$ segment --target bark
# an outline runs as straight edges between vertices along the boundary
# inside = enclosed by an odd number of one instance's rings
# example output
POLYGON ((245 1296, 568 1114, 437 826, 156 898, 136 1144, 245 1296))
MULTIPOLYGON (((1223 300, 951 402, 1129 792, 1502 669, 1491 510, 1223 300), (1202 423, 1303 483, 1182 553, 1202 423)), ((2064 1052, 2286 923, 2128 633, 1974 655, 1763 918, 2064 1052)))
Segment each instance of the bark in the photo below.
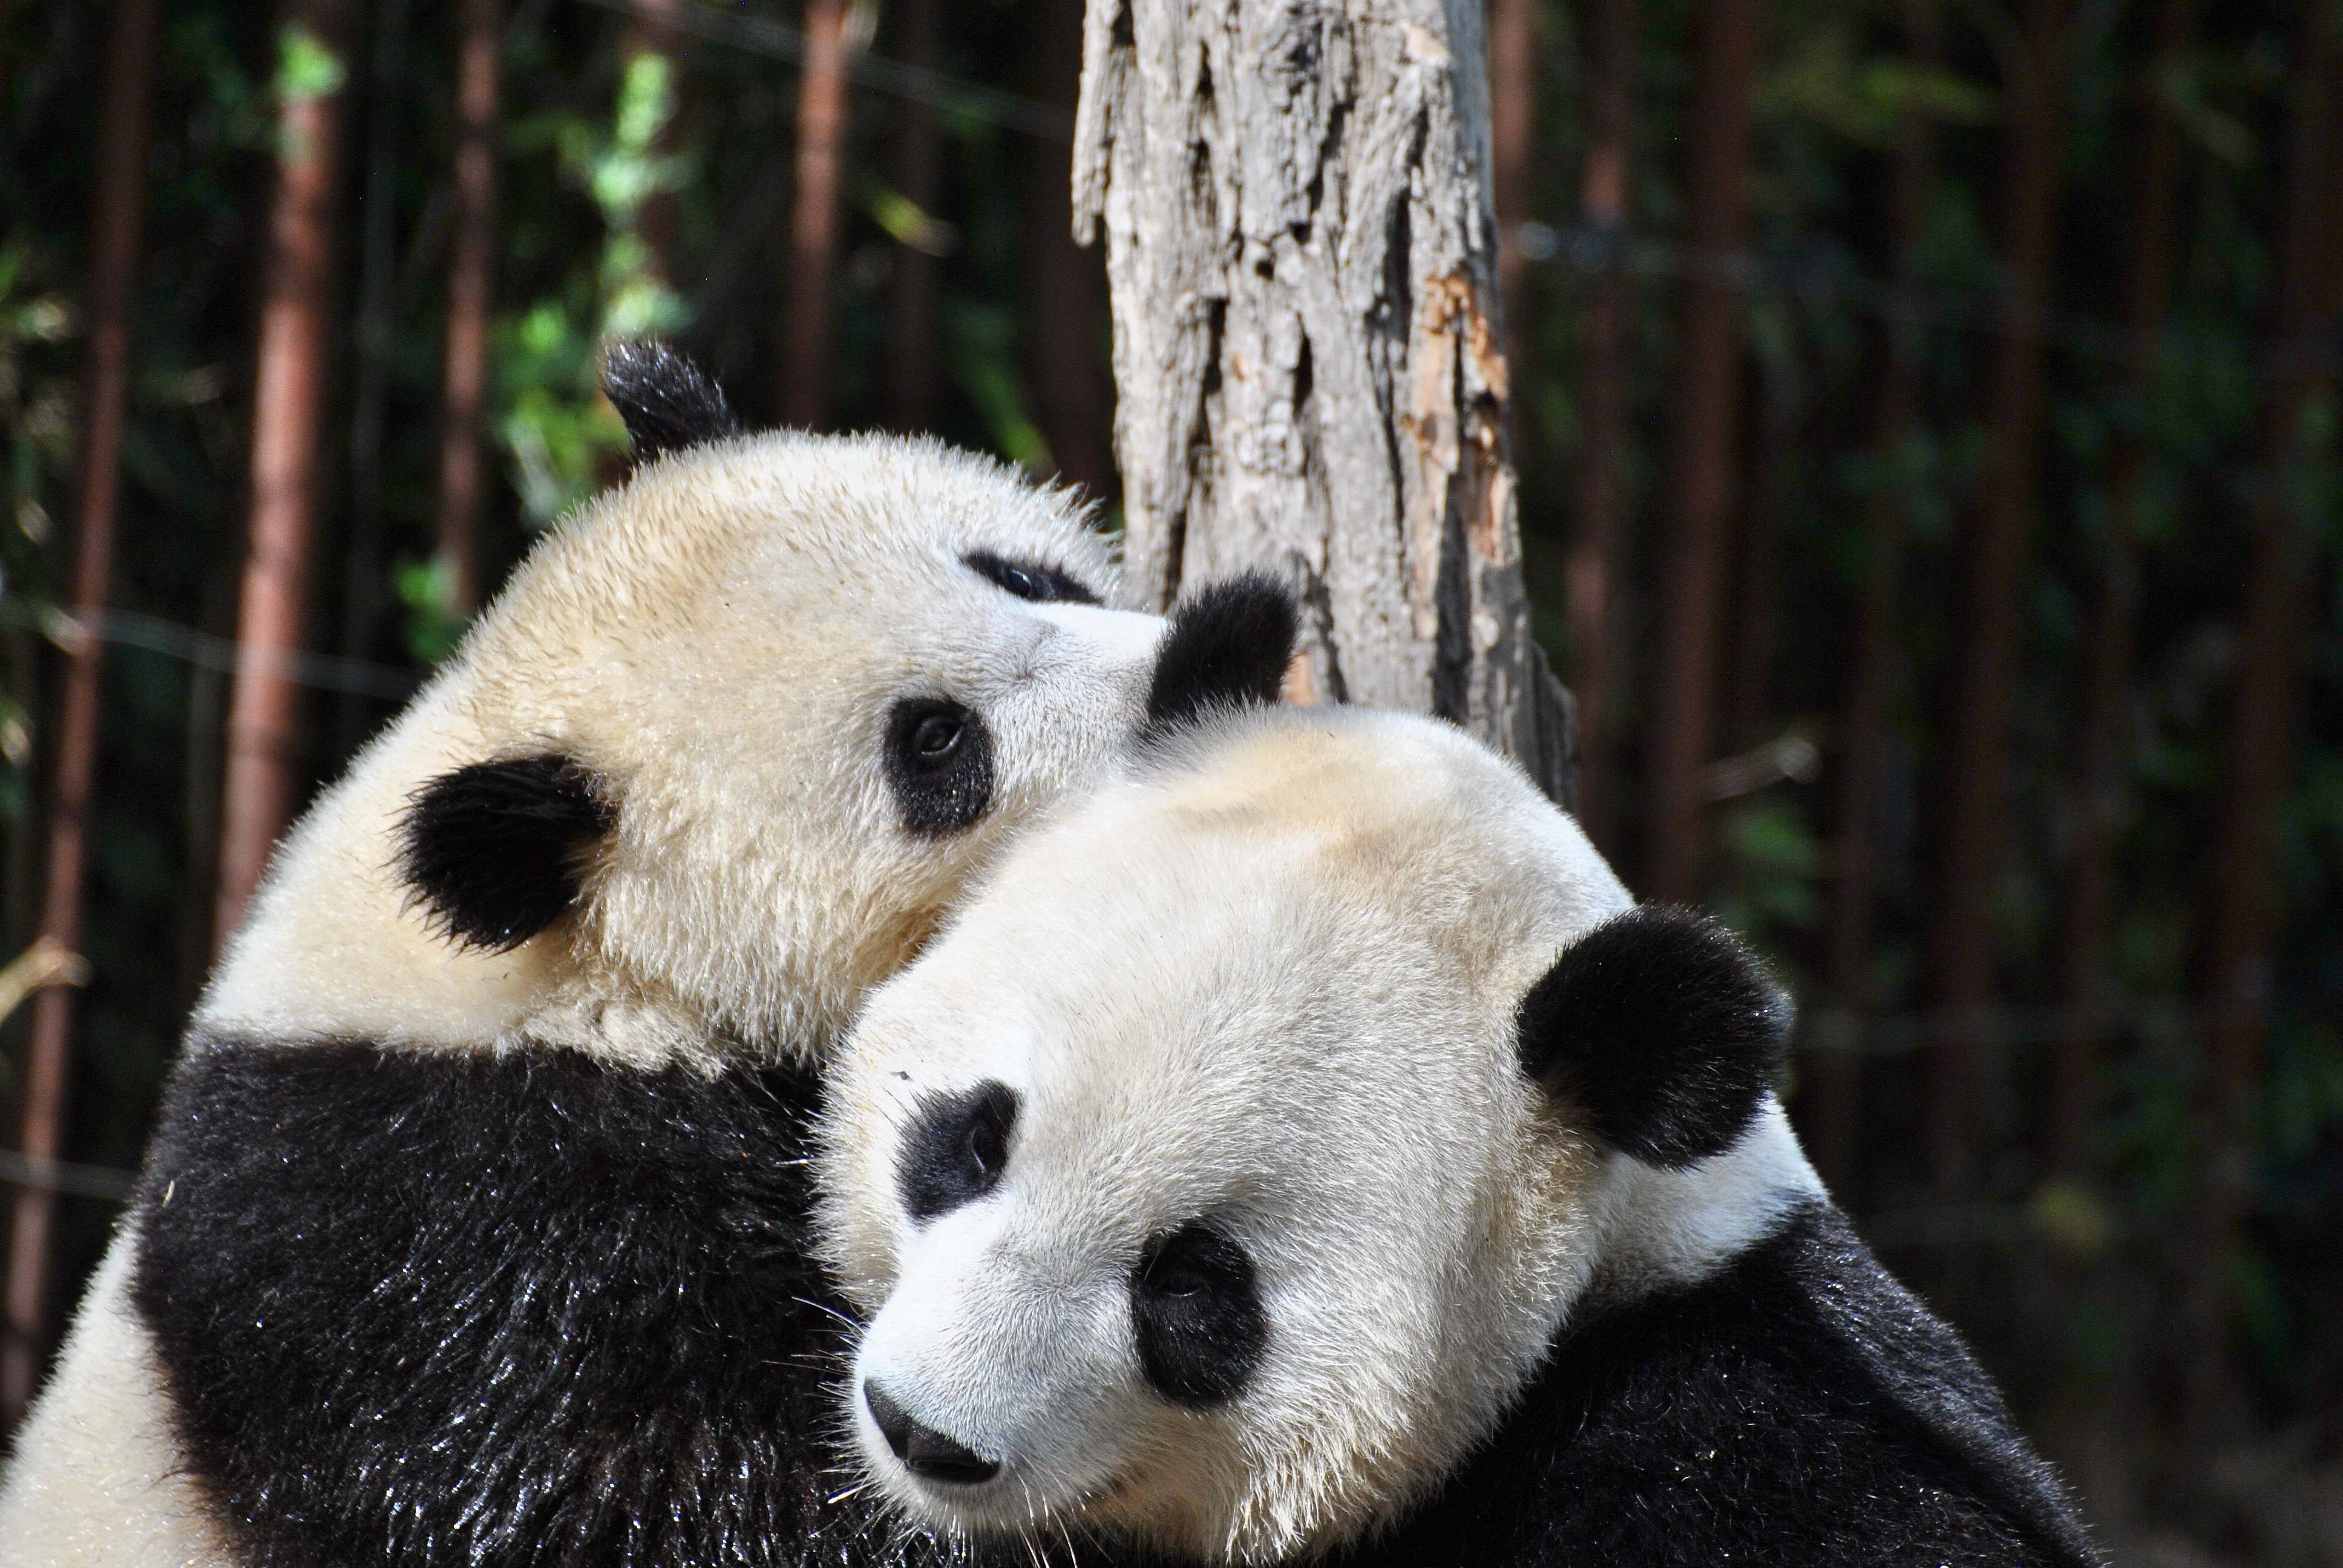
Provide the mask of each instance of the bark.
POLYGON ((1582 318, 1584 441, 1580 455, 1577 518, 1564 562, 1564 588, 1580 729, 1579 817, 1595 844, 1616 857, 1612 809, 1615 788, 1612 711, 1615 637, 1612 602, 1622 513, 1621 457, 1624 444, 1626 278, 1618 263, 1628 222, 1634 98, 1636 66, 1634 0, 1594 0, 1590 34, 1589 141, 1582 174, 1583 220, 1604 237, 1603 264, 1587 288, 1582 318))
POLYGON ((1735 564, 1735 606, 1732 618, 1731 653, 1722 687, 1730 747, 1737 750, 1757 746, 1767 738, 1772 699, 1771 675, 1775 637, 1775 605, 1779 591, 1781 568, 1783 466, 1787 447, 1795 438, 1800 412, 1793 394, 1784 383, 1789 372, 1772 367, 1754 367, 1748 378, 1757 411, 1747 445, 1746 491, 1741 506, 1735 564))
MULTIPOLYGON (((898 430, 919 431, 932 427, 939 378, 936 303, 940 259, 921 245, 900 244, 895 248, 888 313, 888 353, 883 373, 888 421, 898 430)), ((922 102, 908 101, 898 106, 893 173, 898 190, 924 214, 934 215, 941 198, 941 138, 933 108, 922 102)), ((934 71, 941 56, 942 0, 904 0, 895 45, 904 64, 917 70, 934 71)))
POLYGON ((1531 214, 1534 147, 1536 43, 1534 0, 1490 0, 1489 15, 1494 195, 1499 235, 1499 274, 1506 309, 1514 327, 1508 345, 1516 376, 1521 375, 1521 323, 1525 321, 1528 264, 1515 239, 1516 229, 1531 214))
POLYGON ((2005 102, 2008 127, 2001 213, 2002 246, 2009 286, 1993 344, 1986 389, 1987 445, 1978 505, 1967 526, 1948 674, 1944 778, 1929 926, 1922 952, 1926 996, 1940 1020, 1921 1057, 1923 1157, 1929 1179, 1941 1191, 1957 1191, 1969 1178, 1977 1131, 1984 1013, 1993 1005, 1991 894, 2006 848, 2011 717, 2024 625, 2024 573, 2034 512, 2042 397, 2042 345, 2054 246, 2066 0, 2026 0, 2009 57, 2005 102))
POLYGON ((1507 392, 1490 187, 1485 54, 1479 5, 1461 0, 1323 0, 1239 9, 1187 0, 1093 0, 1088 15, 1074 165, 1074 209, 1082 235, 1106 232, 1129 580, 1140 599, 1169 605, 1182 588, 1247 568, 1271 568, 1298 588, 1305 610, 1297 694, 1444 714, 1521 760, 1551 793, 1568 798, 1569 707, 1530 636, 1506 429, 1507 392))
MULTIPOLYGON (((1922 432, 1922 343, 1916 323, 1889 318, 1881 330, 1875 444, 1885 473, 1868 516, 1868 555, 1855 617, 1836 761, 1832 861, 1834 879, 1825 930, 1822 980, 1837 1036, 1812 1058, 1800 1107, 1803 1131, 1819 1172, 1835 1190, 1850 1191, 1855 1177, 1864 1078, 1860 1022, 1873 1007, 1873 943, 1891 714, 1903 658, 1900 641, 1903 560, 1911 521, 1899 470, 1922 432)), ((1916 257, 1936 176, 1933 127, 1916 116, 1905 125, 1890 196, 1891 274, 1907 287, 1917 283, 1916 257)), ((1931 65, 1942 57, 1941 24, 1933 0, 1913 0, 1906 8, 1906 27, 1915 56, 1931 65)))
POLYGON ((843 148, 848 108, 845 61, 846 0, 806 0, 803 24, 805 49, 798 109, 797 183, 790 231, 790 269, 780 412, 784 423, 813 429, 824 426, 830 346, 831 291, 839 238, 843 148))
POLYGON ((459 15, 456 153, 453 185, 455 208, 449 265, 448 316, 445 358, 437 549, 449 575, 451 608, 468 617, 479 603, 480 581, 478 538, 487 485, 483 432, 487 411, 489 324, 497 257, 498 109, 502 23, 500 0, 463 0, 459 15))
POLYGON ((2070 1173, 2083 1163, 2094 1111, 2107 1020, 2106 942, 2113 899, 2113 840, 2122 802, 2137 577, 2135 551, 2148 455, 2144 420, 2167 311, 2178 185, 2179 129, 2169 106, 2167 80, 2184 63, 2192 22, 2193 0, 2157 0, 2137 154, 2127 319, 2132 340, 2123 387, 2134 418, 2120 427, 2106 461, 2110 529, 2095 588, 2087 638, 2077 771, 2068 794, 2074 837, 2061 901, 2057 943, 2057 996, 2065 1021, 2049 1051, 2043 1153, 2046 1170, 2070 1173))
POLYGON ((2275 883, 2278 817, 2289 779, 2312 576, 2314 517, 2307 516, 2298 490, 2313 397, 2332 390, 2331 344, 2320 330, 2338 307, 2337 246, 2343 242, 2343 154, 2335 146, 2338 116, 2343 114, 2343 47, 2324 7, 2308 7, 2305 18, 2295 134, 2282 216, 2258 480, 2238 616, 2238 667, 2223 753, 2225 769, 2201 912, 2199 954, 2208 1024, 2199 1130, 2203 1152, 2192 1254, 2199 1260, 2191 1303, 2189 1418, 2199 1422, 2225 1410, 2235 1389, 2226 1335, 2235 1306, 2229 1262, 2241 1238, 2251 1193, 2254 1116, 2267 1035, 2271 950, 2278 916, 2275 883))
MULTIPOLYGON (((256 372, 250 518, 239 591, 239 665, 230 700, 215 939, 224 942, 236 925, 276 839, 290 819, 298 790, 297 688, 287 674, 287 656, 298 648, 320 491, 318 436, 328 388, 327 364, 333 343, 333 262, 345 92, 337 85, 287 94, 279 106, 277 180, 265 246, 262 317, 256 372)), ((291 0, 285 12, 289 27, 302 29, 336 58, 347 58, 347 0, 291 0)))
POLYGON ((1745 246, 1751 85, 1757 54, 1757 0, 1713 0, 1701 9, 1690 191, 1694 265, 1685 280, 1674 458, 1676 480, 1661 573, 1651 720, 1646 898, 1687 902, 1699 897, 1705 821, 1704 769, 1710 759, 1721 598, 1739 413, 1740 367, 1739 297, 1723 266, 1745 246))
MULTIPOLYGON (((1024 316, 1031 333, 1030 366, 1040 422, 1059 476, 1102 499, 1113 492, 1112 392, 1105 335, 1107 313, 1105 276, 1099 254, 1078 244, 1074 236, 1067 167, 1054 143, 1041 143, 1027 162, 1026 225, 1031 265, 1024 316)), ((1043 102, 1073 110, 1081 77, 1083 0, 1044 0, 1036 17, 1033 42, 1036 95, 1043 102)))
MULTIPOLYGON (((131 374, 131 337, 143 216, 150 98, 157 27, 158 0, 122 0, 113 10, 100 122, 88 303, 89 339, 80 429, 78 501, 72 586, 75 612, 85 618, 102 616, 108 595, 123 434, 131 374)), ((66 954, 77 950, 81 935, 85 852, 98 740, 101 642, 85 637, 66 654, 57 709, 41 939, 66 954)), ((0 1351, 0 1430, 13 1430, 30 1399, 45 1349, 49 1243, 55 1195, 27 1185, 15 1193, 7 1278, 5 1344, 0 1351)), ((36 996, 25 1070, 21 1149, 34 1161, 58 1158, 74 1012, 72 990, 53 985, 36 996)))

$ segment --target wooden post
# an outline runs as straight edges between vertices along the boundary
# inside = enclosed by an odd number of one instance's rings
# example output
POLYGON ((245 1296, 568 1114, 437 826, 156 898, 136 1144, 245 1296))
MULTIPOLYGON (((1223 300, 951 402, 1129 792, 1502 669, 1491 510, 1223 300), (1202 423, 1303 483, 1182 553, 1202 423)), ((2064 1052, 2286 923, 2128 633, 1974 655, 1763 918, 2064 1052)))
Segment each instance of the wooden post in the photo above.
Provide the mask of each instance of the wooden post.
POLYGON ((261 327, 256 375, 250 518, 239 596, 239 664, 230 700, 215 941, 226 940, 264 870, 272 846, 291 819, 298 787, 297 691, 285 667, 299 647, 319 492, 318 436, 329 384, 327 367, 335 337, 331 307, 348 27, 347 0, 291 0, 286 10, 287 53, 277 126, 278 175, 266 240, 261 327))
POLYGON ((1496 272, 1485 42, 1473 0, 1369 0, 1231 8, 1193 0, 1091 0, 1074 151, 1073 206, 1079 234, 1106 236, 1129 578, 1142 600, 1168 606, 1185 586, 1266 567, 1297 587, 1304 607, 1298 694, 1443 714, 1518 759, 1552 795, 1570 798, 1569 703, 1530 635, 1506 428, 1509 391, 1496 272))
MULTIPOLYGON (((102 616, 108 597, 122 442, 131 374, 131 342, 143 220, 150 95, 157 26, 158 0, 121 0, 113 10, 100 118, 88 304, 89 335, 80 433, 79 490, 72 581, 74 612, 85 619, 102 616)), ((63 955, 77 950, 81 933, 85 849, 97 749, 101 642, 86 636, 67 649, 59 699, 40 940, 63 955)), ((49 1242, 55 1195, 45 1189, 25 1185, 15 1194, 7 1278, 5 1342, 0 1349, 0 1431, 14 1430, 32 1396, 45 1348, 49 1242)), ((35 1161, 58 1158, 74 1011, 71 990, 50 985, 35 1000, 24 1083, 22 1151, 35 1161)))

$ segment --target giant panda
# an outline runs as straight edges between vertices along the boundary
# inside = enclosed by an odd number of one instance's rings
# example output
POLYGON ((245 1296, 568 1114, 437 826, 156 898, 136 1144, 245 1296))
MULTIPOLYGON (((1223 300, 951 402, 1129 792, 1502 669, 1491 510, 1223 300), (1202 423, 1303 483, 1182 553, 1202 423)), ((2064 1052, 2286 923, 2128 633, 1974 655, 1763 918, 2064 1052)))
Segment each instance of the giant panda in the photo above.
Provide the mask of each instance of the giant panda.
POLYGON ((836 1504, 828 1395, 839 1307, 809 1254, 805 1137, 820 1068, 857 1001, 926 941, 949 901, 1007 837, 1154 726, 1227 696, 1272 689, 1292 642, 1291 604, 1262 582, 1223 585, 1166 622, 1117 608, 1113 558, 1069 497, 926 440, 739 433, 717 390, 676 356, 639 347, 613 355, 607 385, 637 444, 635 476, 538 545, 447 666, 290 832, 195 1012, 137 1194, 19 1445, 0 1505, 0 1557, 11 1565, 781 1564, 909 1561, 917 1552, 836 1504))
POLYGON ((1738 941, 1689 912, 1636 905, 1577 828, 1508 763, 1433 719, 1292 709, 1210 722, 1023 841, 920 960, 873 995, 835 1071, 819 1181, 826 1251, 868 1321, 842 1399, 869 1482, 925 1526, 1085 1562, 1116 1551, 1217 1563, 1330 1559, 1351 1565, 2088 1564, 2097 1560, 2073 1513, 1958 1339, 1875 1262, 1820 1186, 1770 1089, 1789 1019, 1783 999, 1738 941))

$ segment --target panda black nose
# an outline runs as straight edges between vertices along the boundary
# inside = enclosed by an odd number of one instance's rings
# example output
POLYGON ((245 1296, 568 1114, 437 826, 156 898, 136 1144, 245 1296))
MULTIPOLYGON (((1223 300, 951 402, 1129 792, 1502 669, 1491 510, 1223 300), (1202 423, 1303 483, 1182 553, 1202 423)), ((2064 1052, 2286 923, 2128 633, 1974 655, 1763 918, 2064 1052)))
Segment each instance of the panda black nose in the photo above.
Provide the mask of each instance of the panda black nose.
POLYGON ((864 1381, 866 1405, 890 1449, 909 1471, 925 1480, 975 1485, 991 1479, 1001 1468, 997 1462, 984 1459, 944 1433, 919 1422, 873 1381, 864 1381))
POLYGON ((1299 630, 1299 613, 1292 593, 1271 578, 1255 572, 1206 587, 1172 611, 1171 628, 1160 646, 1148 700, 1145 729, 1152 734, 1172 730, 1213 709, 1276 702, 1299 630))

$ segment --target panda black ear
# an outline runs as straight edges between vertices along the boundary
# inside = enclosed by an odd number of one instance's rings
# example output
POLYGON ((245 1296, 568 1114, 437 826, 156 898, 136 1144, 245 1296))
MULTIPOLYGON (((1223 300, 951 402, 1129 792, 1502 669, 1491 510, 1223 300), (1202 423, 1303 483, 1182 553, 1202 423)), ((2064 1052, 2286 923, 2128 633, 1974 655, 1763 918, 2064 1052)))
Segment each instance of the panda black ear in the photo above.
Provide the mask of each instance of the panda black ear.
POLYGON ((436 926, 459 944, 495 952, 511 950, 544 930, 575 905, 582 892, 586 856, 615 826, 616 810, 599 779, 565 755, 548 754, 463 766, 431 780, 415 793, 398 825, 400 873, 436 926))
POLYGON ((1747 1130, 1783 1058, 1791 1020, 1787 1000, 1738 939, 1712 920, 1684 910, 1645 906, 1614 918, 1573 943, 1520 1003, 1516 1017, 1518 1046, 1525 1070, 1582 1111, 1603 1142, 1652 1164, 1676 1170, 1725 1151, 1747 1130))
POLYGON ((605 349, 601 389, 626 423, 637 463, 647 463, 668 453, 739 434, 741 427, 718 386, 688 359, 662 342, 649 339, 614 342, 605 349))
POLYGON ((1174 609, 1170 628, 1158 651, 1143 728, 1151 737, 1168 733, 1213 709, 1275 703, 1299 633, 1299 611, 1292 590, 1264 573, 1252 572, 1208 586, 1174 609))

